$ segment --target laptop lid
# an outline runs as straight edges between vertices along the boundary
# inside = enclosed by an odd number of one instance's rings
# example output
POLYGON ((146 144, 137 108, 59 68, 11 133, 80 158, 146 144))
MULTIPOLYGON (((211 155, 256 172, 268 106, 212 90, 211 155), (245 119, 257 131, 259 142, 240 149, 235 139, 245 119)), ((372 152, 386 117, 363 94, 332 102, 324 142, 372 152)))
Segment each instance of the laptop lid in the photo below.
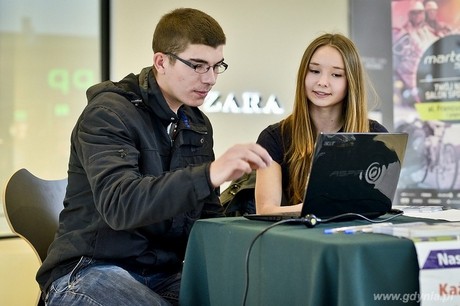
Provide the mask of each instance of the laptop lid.
POLYGON ((322 133, 317 138, 303 204, 301 216, 312 214, 321 219, 325 219, 347 213, 357 213, 372 218, 385 214, 391 210, 393 199, 395 195, 406 148, 408 137, 407 133, 322 133))

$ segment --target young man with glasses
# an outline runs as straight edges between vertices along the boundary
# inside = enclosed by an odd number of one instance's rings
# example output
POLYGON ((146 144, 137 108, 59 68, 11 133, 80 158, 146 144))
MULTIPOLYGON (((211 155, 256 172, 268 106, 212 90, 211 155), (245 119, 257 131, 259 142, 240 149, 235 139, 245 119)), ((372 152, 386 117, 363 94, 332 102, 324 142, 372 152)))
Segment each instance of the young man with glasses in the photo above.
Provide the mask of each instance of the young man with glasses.
POLYGON ((197 219, 222 215, 217 189, 223 182, 232 180, 255 169, 267 167, 272 159, 263 148, 255 144, 234 145, 218 159, 214 157, 212 127, 207 117, 198 109, 215 83, 218 75, 228 69, 222 53, 226 38, 219 24, 209 15, 194 9, 177 9, 163 16, 156 27, 153 39, 153 66, 144 69, 137 75, 131 74, 118 82, 107 81, 90 88, 87 93, 89 103, 78 120, 71 136, 71 150, 68 172, 68 187, 56 237, 37 275, 37 279, 49 305, 176 305, 178 301, 181 268, 190 229, 197 219))

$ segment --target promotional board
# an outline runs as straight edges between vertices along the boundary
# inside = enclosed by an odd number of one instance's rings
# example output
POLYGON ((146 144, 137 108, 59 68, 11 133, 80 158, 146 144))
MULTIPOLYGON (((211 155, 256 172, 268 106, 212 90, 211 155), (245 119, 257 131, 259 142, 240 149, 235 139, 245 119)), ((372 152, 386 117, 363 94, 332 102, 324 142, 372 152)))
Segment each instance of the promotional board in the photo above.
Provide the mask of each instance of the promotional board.
POLYGON ((420 1, 404 0, 406 1, 391 1, 391 25, 392 39, 394 126, 396 131, 409 133, 409 142, 395 202, 401 205, 441 205, 448 208, 460 208, 459 158, 460 127, 460 23, 458 16, 460 1, 456 0, 420 1))

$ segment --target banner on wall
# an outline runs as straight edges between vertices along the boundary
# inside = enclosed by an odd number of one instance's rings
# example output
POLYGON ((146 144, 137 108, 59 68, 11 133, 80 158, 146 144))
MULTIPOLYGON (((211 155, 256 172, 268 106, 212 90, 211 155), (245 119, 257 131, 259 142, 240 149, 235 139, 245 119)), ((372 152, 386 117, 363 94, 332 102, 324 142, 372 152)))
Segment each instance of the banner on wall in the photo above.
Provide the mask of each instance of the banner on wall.
POLYGON ((393 0, 391 4, 393 75, 394 126, 396 131, 409 133, 409 140, 395 203, 402 205, 440 205, 450 208, 460 208, 460 87, 460 21, 457 16, 460 9, 460 0, 417 1, 409 0, 393 0))

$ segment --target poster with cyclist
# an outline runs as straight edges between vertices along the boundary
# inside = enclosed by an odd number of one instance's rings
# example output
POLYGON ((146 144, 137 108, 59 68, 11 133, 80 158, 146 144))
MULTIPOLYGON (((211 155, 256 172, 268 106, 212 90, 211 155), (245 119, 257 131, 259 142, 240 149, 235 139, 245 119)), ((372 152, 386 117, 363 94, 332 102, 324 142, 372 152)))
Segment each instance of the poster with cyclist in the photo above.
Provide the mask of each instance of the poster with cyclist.
POLYGON ((460 181, 459 177, 460 149, 460 21, 457 16, 460 9, 460 0, 415 1, 411 0, 392 0, 392 22, 393 90, 394 114, 394 131, 409 132, 409 140, 400 180, 396 202, 402 205, 440 205, 451 208, 460 208, 460 181))

